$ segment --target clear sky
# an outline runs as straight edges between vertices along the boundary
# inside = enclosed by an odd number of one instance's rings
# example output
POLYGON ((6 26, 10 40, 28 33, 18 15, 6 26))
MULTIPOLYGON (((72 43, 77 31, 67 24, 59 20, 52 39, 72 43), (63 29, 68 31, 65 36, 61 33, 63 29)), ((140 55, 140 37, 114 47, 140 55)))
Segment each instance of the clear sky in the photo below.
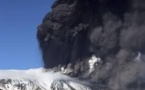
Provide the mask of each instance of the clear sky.
POLYGON ((54 0, 0 0, 0 69, 25 69, 34 68, 43 67, 43 64, 41 54, 37 40, 36 36, 37 28, 38 25, 41 24, 43 18, 46 14, 47 12, 51 10, 50 8, 54 0))

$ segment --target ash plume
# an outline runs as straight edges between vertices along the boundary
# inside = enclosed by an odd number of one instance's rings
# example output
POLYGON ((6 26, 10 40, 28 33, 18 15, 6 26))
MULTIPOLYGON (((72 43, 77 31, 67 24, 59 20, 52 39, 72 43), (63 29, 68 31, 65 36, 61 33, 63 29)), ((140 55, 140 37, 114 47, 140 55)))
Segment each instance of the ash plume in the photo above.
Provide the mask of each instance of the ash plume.
POLYGON ((45 68, 52 68, 56 67, 59 72, 61 67, 68 68, 70 64, 73 71, 69 75, 83 79, 87 79, 96 85, 102 85, 106 88, 103 90, 144 90, 145 80, 145 69, 144 71, 145 65, 145 36, 144 38, 145 32, 145 0, 56 0, 52 6, 52 11, 47 14, 44 18, 42 24, 38 26, 38 31, 37 35, 40 46, 42 52, 45 68), (89 69, 89 65, 88 61, 93 55, 100 58, 101 58, 101 63, 93 65, 95 68, 93 72, 88 74, 89 69))

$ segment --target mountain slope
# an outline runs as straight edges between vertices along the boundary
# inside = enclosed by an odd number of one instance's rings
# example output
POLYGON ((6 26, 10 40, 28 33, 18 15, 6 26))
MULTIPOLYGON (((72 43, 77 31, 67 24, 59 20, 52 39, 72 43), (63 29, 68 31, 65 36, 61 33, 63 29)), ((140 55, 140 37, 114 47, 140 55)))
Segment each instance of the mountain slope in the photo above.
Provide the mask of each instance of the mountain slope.
POLYGON ((79 80, 72 78, 69 77, 60 73, 55 73, 51 71, 52 72, 46 72, 45 69, 42 69, 38 68, 40 69, 23 70, 6 70, 0 71, 0 90, 91 90, 88 83, 84 82, 80 82, 79 80))

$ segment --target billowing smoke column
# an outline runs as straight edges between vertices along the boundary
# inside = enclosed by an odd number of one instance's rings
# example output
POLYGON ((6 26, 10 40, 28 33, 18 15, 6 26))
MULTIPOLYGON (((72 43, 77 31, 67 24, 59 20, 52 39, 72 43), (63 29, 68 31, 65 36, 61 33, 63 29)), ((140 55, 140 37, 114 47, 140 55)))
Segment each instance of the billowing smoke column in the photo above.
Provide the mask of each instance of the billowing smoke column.
POLYGON ((38 26, 38 32, 37 34, 40 45, 42 51, 45 68, 50 68, 57 67, 58 71, 60 71, 59 67, 67 68, 71 68, 72 72, 68 75, 75 76, 80 78, 87 79, 86 78, 93 82, 106 88, 106 90, 144 90, 145 86, 145 60, 144 56, 145 52, 145 0, 56 0, 52 7, 52 11, 47 14, 43 20, 42 24, 38 26), (101 58, 101 62, 94 65, 95 70, 90 73, 86 72, 90 69, 88 60, 93 56, 101 58))

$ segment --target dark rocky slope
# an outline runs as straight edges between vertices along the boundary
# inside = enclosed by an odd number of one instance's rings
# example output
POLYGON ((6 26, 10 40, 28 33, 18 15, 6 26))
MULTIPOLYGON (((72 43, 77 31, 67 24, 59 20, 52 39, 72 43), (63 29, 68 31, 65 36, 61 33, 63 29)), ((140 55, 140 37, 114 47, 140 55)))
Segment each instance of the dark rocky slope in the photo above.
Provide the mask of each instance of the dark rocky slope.
POLYGON ((76 76, 82 78, 89 78, 92 82, 96 82, 104 85, 110 90, 132 90, 132 88, 136 88, 133 90, 143 90, 142 87, 145 80, 144 76, 145 72, 143 70, 145 66, 144 62, 145 44, 145 1, 143 0, 56 0, 52 7, 52 11, 47 14, 43 20, 42 24, 38 26, 38 32, 37 34, 40 45, 42 52, 45 68, 50 68, 57 67, 58 71, 60 69, 59 67, 65 66, 64 68, 70 67, 72 70, 71 75, 76 76), (85 74, 89 69, 88 59, 91 58, 92 55, 94 55, 101 58, 102 62, 98 65, 95 64, 95 70, 87 75, 85 74), (142 78, 142 80, 139 79, 142 78))

